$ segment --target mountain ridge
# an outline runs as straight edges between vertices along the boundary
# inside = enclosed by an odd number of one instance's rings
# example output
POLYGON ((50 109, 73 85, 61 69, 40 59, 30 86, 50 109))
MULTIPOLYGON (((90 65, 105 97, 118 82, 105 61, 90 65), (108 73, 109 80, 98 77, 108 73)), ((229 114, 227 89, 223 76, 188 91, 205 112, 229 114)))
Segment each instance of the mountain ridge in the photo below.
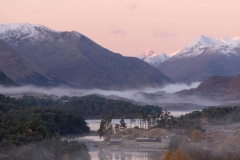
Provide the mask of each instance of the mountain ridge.
MULTIPOLYGON (((36 38, 25 36, 27 34, 19 34, 21 37, 11 36, 7 36, 7 39, 0 35, 0 38, 11 46, 12 48, 28 58, 37 65, 42 67, 47 73, 57 78, 81 88, 120 89, 131 89, 141 87, 152 87, 161 86, 165 84, 173 83, 174 82, 160 71, 146 63, 136 58, 130 57, 124 57, 120 54, 114 53, 102 47, 83 35, 74 31, 68 32, 69 31, 60 32, 56 32, 50 29, 48 31, 40 30, 36 38)), ((9 30, 7 35, 18 35, 18 31, 12 30, 13 34, 9 30)), ((33 25, 32 29, 36 29, 33 25)))
POLYGON ((225 38, 221 39, 216 39, 218 40, 205 36, 201 35, 195 39, 186 46, 180 50, 177 54, 173 56, 173 58, 177 58, 189 56, 197 56, 202 53, 205 48, 211 48, 215 50, 219 50, 223 51, 220 53, 226 54, 231 51, 232 48, 240 48, 240 38, 238 39, 225 38))
POLYGON ((203 36, 200 36, 191 42, 185 47, 175 55, 168 60, 158 65, 157 68, 170 77, 173 81, 178 82, 191 83, 197 81, 202 82, 211 76, 234 76, 240 73, 240 47, 231 47, 234 46, 238 46, 240 42, 238 39, 234 40, 230 40, 223 43, 222 40, 215 40, 211 38, 203 36))

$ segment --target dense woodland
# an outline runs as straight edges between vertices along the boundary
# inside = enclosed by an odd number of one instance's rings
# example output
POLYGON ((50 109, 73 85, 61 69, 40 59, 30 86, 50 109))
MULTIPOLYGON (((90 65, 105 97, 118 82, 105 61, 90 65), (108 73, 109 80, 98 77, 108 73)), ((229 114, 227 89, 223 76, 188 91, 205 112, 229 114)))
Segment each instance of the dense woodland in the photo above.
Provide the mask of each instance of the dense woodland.
POLYGON ((141 109, 144 113, 149 114, 153 111, 160 113, 162 112, 162 108, 156 106, 148 105, 144 106, 136 105, 132 103, 121 100, 117 100, 107 99, 106 98, 94 95, 85 96, 81 97, 69 97, 65 96, 60 98, 60 99, 54 101, 50 98, 38 98, 31 96, 25 96, 27 95, 23 96, 23 100, 33 105, 34 106, 45 106, 43 107, 57 106, 68 110, 85 118, 103 118, 109 116, 113 118, 121 118, 123 117, 128 118, 132 116, 138 117, 137 116, 136 112, 141 109))
POLYGON ((0 95, 0 115, 1 119, 0 124, 0 159, 13 159, 17 157, 21 155, 19 159, 27 159, 23 157, 28 155, 35 154, 39 156, 39 159, 45 159, 40 157, 48 155, 57 159, 62 157, 63 155, 72 157, 73 152, 85 153, 83 154, 87 160, 89 156, 87 149, 81 144, 74 144, 74 142, 64 142, 57 138, 60 135, 88 132, 90 130, 85 121, 82 117, 72 113, 70 111, 55 107, 31 107, 31 105, 23 101, 7 97, 0 95))
MULTIPOLYGON (((137 105, 121 100, 116 100, 108 99, 94 95, 85 96, 81 97, 69 97, 65 96, 60 98, 61 99, 54 100, 51 98, 38 98, 33 96, 29 96, 23 95, 23 101, 34 106, 49 107, 53 106, 57 106, 68 110, 84 117, 85 118, 103 118, 108 116, 114 118, 120 118, 124 117, 126 118, 130 118, 134 116, 136 118, 140 116, 136 113, 140 110, 146 115, 150 115, 152 111, 153 111, 159 114, 163 113, 163 109, 159 107, 150 105, 143 106, 137 105)), ((192 130, 200 126, 200 118, 207 118, 209 122, 210 122, 216 125, 221 124, 228 124, 240 121, 240 111, 239 107, 225 106, 227 107, 211 107, 205 108, 201 111, 195 111, 180 117, 181 118, 177 118, 178 123, 178 127, 192 128, 192 130)), ((171 115, 168 116, 171 117, 171 115)))

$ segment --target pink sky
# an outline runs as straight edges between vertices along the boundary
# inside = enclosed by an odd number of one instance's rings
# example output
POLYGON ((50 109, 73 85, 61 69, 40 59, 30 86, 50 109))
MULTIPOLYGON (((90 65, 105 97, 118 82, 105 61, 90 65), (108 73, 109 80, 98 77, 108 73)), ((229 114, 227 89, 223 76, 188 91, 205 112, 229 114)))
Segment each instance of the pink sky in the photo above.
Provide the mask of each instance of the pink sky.
POLYGON ((15 23, 17 22, 35 24, 42 24, 56 31, 77 31, 83 34, 102 46, 114 52, 120 53, 125 56, 136 56, 148 49, 152 49, 157 53, 165 53, 169 54, 180 49, 201 34, 215 38, 230 37, 240 36, 240 0, 150 0, 70 0, 1 0, 0 19, 0 23, 15 23))

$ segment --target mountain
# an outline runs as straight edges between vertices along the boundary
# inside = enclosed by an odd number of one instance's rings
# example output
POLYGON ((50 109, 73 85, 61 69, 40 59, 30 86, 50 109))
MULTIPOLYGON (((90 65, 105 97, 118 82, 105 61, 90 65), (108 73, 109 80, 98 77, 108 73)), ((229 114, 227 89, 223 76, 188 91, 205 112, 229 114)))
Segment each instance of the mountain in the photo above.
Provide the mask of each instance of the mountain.
POLYGON ((32 84, 38 86, 57 86, 62 83, 61 82, 61 81, 48 75, 45 71, 35 64, 30 60, 23 55, 15 51, 4 42, 0 40, 0 70, 2 71, 10 78, 15 82, 22 85, 32 84))
POLYGON ((102 47, 78 32, 56 32, 42 25, 20 24, 2 24, 0 27, 0 38, 14 49, 31 60, 37 65, 42 67, 47 73, 57 78, 82 88, 118 89, 127 89, 143 87, 150 87, 161 86, 169 83, 173 83, 173 81, 157 69, 146 63, 136 58, 130 57, 124 57, 119 54, 110 51, 102 47))
POLYGON ((225 38, 217 40, 212 38, 201 35, 185 47, 174 56, 167 60, 156 67, 176 82, 184 82, 189 83, 197 81, 203 81, 212 76, 220 75, 221 76, 234 76, 240 73, 240 38, 230 39, 232 38, 225 38))
POLYGON ((8 77, 0 70, 0 85, 3 86, 9 87, 10 86, 20 86, 14 82, 8 77))
POLYGON ((148 63, 153 66, 156 66, 165 61, 169 59, 170 57, 167 55, 163 53, 159 54, 157 54, 153 51, 149 49, 150 50, 144 51, 146 52, 136 57, 148 63))
POLYGON ((214 100, 231 101, 239 101, 240 97, 240 74, 236 76, 214 76, 209 78, 200 84, 197 88, 188 90, 184 90, 177 93, 175 94, 186 97, 191 95, 192 96, 196 96, 200 97, 214 100))

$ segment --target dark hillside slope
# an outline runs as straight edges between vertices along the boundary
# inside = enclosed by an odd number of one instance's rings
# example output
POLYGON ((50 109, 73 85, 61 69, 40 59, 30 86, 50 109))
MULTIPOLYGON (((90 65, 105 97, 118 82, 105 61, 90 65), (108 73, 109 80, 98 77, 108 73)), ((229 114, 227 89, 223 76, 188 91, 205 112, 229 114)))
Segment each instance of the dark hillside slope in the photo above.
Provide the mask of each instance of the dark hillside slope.
POLYGON ((175 94, 177 94, 183 96, 188 96, 193 95, 207 98, 212 99, 228 101, 233 101, 231 100, 238 101, 240 100, 240 73, 239 75, 234 77, 226 76, 227 77, 221 76, 214 76, 209 78, 198 86, 196 89, 186 90, 181 91, 175 94))
POLYGON ((25 85, 32 84, 38 86, 57 86, 62 83, 62 84, 66 83, 59 80, 48 75, 47 74, 43 69, 27 58, 19 53, 15 51, 9 46, 7 44, 0 40, 0 70, 4 72, 6 76, 10 78, 15 82, 21 85, 25 85))
MULTIPOLYGON (((39 33, 33 37, 27 33, 17 39, 11 34, 5 33, 3 40, 14 48, 14 49, 30 59, 36 64, 40 66, 50 74, 61 80, 68 82, 83 88, 89 88, 112 89, 119 90, 144 87, 152 87, 161 86, 165 84, 173 83, 174 82, 160 71, 145 62, 133 57, 125 57, 119 54, 114 53, 102 47, 86 37, 76 32, 57 32, 49 29, 43 26, 31 26, 29 29, 39 33)), ((23 27, 30 27, 23 24, 19 25, 23 27)), ((13 30, 8 31, 13 33, 13 30)), ((16 30, 16 32, 22 32, 17 30, 16 30)))
POLYGON ((14 82, 8 77, 0 70, 0 85, 3 86, 7 87, 12 86, 20 86, 14 82))

